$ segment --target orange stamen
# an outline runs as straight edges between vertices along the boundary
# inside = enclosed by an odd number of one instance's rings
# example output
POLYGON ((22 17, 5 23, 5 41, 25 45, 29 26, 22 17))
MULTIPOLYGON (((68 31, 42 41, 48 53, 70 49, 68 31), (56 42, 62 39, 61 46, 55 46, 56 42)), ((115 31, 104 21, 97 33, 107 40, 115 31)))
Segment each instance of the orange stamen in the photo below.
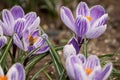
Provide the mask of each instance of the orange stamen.
POLYGON ((34 37, 30 35, 28 36, 28 40, 30 44, 31 45, 33 45, 36 41, 37 43, 38 38, 34 37))
POLYGON ((88 75, 93 71, 89 68, 85 68, 87 69, 85 70, 88 75))
POLYGON ((0 80, 8 80, 7 76, 0 76, 0 80))
POLYGON ((90 22, 92 19, 92 17, 90 16, 86 16, 86 17, 90 22))

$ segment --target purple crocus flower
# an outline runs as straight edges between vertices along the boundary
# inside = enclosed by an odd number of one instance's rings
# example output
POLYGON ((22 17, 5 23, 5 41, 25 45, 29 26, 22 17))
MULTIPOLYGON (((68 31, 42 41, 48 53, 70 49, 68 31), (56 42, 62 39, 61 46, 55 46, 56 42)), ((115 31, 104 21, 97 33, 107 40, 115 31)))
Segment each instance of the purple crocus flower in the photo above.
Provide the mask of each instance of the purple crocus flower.
POLYGON ((9 70, 5 76, 3 70, 0 65, 0 80, 25 80, 25 71, 23 67, 20 63, 17 63, 13 65, 9 70))
POLYGON ((0 28, 0 50, 7 42, 7 38, 3 35, 3 31, 1 25, 0 28))
MULTIPOLYGON (((39 30, 37 29, 33 31, 27 30, 23 33, 23 36, 21 40, 17 34, 14 35, 13 39, 15 44, 21 49, 25 51, 29 51, 28 52, 36 48, 40 48, 39 49, 35 54, 38 54, 43 53, 49 50, 48 44, 46 42, 44 38, 43 40, 42 36, 41 38, 39 34, 40 34, 39 30)), ((48 38, 46 34, 41 35, 46 38, 48 38)))
POLYGON ((104 68, 101 68, 100 62, 97 56, 96 55, 92 55, 87 58, 87 59, 83 56, 85 55, 79 54, 77 55, 72 55, 66 59, 66 70, 68 75, 70 79, 71 80, 107 80, 107 79, 109 76, 112 70, 112 63, 110 63, 106 64, 104 68))
POLYGON ((23 10, 20 6, 15 6, 11 8, 11 10, 4 9, 2 12, 2 19, 3 21, 0 20, 0 26, 2 26, 4 34, 11 36, 12 36, 14 32, 18 34, 20 38, 22 35, 22 33, 26 30, 24 29, 28 29, 28 28, 33 30, 36 29, 36 26, 37 28, 40 22, 40 18, 38 17, 37 16, 35 12, 30 12, 25 15, 24 11, 23 10))
POLYGON ((85 34, 88 39, 94 38, 97 38, 98 37, 104 33, 106 29, 106 25, 105 23, 108 17, 108 14, 106 14, 104 8, 102 6, 98 5, 94 6, 90 8, 88 8, 87 4, 84 2, 80 2, 77 7, 76 12, 76 18, 74 18, 70 9, 66 7, 62 6, 60 12, 61 18, 65 25, 73 31, 77 36, 77 37, 81 37, 80 38, 84 36, 85 34))

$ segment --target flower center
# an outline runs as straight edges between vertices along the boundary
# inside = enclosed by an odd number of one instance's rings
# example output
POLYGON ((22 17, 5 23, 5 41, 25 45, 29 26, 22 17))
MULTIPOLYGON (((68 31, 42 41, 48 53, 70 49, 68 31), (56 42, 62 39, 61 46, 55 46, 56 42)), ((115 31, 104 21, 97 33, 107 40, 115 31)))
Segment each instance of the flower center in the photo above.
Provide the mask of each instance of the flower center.
POLYGON ((92 69, 88 68, 85 69, 85 70, 88 76, 92 71, 92 69))
POLYGON ((7 76, 0 76, 0 80, 8 80, 7 76))
POLYGON ((38 38, 36 37, 34 37, 30 35, 28 37, 29 45, 33 45, 36 41, 37 43, 38 38))
POLYGON ((86 16, 86 17, 90 22, 92 19, 92 17, 90 16, 86 16))

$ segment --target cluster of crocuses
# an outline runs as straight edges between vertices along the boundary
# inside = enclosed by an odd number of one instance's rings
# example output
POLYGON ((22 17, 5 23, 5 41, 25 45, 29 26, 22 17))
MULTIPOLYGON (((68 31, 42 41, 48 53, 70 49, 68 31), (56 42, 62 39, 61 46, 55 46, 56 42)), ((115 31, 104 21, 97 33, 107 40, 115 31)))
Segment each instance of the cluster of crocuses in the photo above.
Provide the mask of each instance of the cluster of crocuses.
MULTIPOLYGON (((9 41, 8 38, 12 39, 12 44, 10 45, 14 45, 13 52, 16 53, 17 53, 15 49, 17 49, 14 47, 18 47, 21 50, 27 53, 28 53, 33 50, 36 49, 37 49, 37 51, 32 53, 34 55, 35 55, 39 54, 44 53, 49 50, 48 44, 46 43, 45 39, 49 38, 48 37, 47 35, 43 33, 43 35, 41 32, 39 28, 40 20, 39 16, 38 18, 35 12, 30 12, 26 14, 25 14, 23 9, 19 6, 15 5, 17 6, 12 7, 10 10, 6 9, 5 8, 2 12, 2 20, 0 20, 0 50, 1 50, 4 48, 5 44, 9 41)), ((0 67, 0 80, 25 80, 25 72, 23 67, 22 64, 15 62, 17 63, 13 65, 8 72, 6 76, 5 77, 2 69, 2 67, 0 67)), ((1 54, 3 55, 0 55, 1 58, 5 58, 2 56, 5 54, 1 54)), ((2 60, 0 63, 1 64, 2 64, 2 60)), ((0 51, 1 53, 2 51, 0 51)), ((17 55, 19 55, 18 53, 17 55)))
POLYGON ((61 7, 61 11, 60 12, 61 18, 64 24, 69 28, 75 33, 75 36, 72 37, 68 43, 64 48, 63 51, 66 64, 66 68, 67 74, 68 75, 70 80, 106 80, 109 76, 112 70, 112 63, 105 64, 107 65, 102 69, 99 58, 95 55, 91 55, 87 57, 78 51, 80 51, 80 48, 85 41, 85 38, 88 42, 88 39, 97 38, 105 32, 107 26, 105 24, 108 17, 108 15, 105 11, 103 7, 99 5, 94 6, 90 8, 88 6, 85 2, 80 2, 77 7, 76 12, 76 17, 74 18, 70 9, 66 7, 61 7))

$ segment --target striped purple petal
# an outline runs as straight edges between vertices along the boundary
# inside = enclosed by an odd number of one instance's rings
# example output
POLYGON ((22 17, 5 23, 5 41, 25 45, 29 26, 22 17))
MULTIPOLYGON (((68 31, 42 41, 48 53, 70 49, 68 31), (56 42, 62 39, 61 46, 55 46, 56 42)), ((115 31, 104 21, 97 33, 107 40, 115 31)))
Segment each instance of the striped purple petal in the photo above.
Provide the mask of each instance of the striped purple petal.
POLYGON ((49 50, 49 46, 48 45, 44 45, 41 47, 40 48, 35 54, 41 54, 47 52, 49 50))
POLYGON ((107 79, 111 73, 112 71, 112 63, 110 63, 106 64, 106 65, 99 76, 99 79, 103 80, 107 80, 107 79))
POLYGON ((12 31, 11 33, 8 28, 9 28, 7 25, 0 20, 0 26, 2 27, 3 31, 4 34, 7 35, 11 36, 12 35, 12 31))
POLYGON ((92 69, 93 71, 95 67, 100 66, 100 62, 97 56, 96 55, 92 55, 88 57, 85 65, 85 69, 88 68, 92 69))
POLYGON ((37 38, 37 37, 41 36, 40 35, 39 31, 40 33, 39 29, 34 30, 31 34, 32 36, 37 38))
POLYGON ((72 55, 76 55, 77 54, 74 46, 72 45, 74 44, 68 44, 64 46, 63 51, 64 58, 66 61, 67 57, 68 57, 72 55))
POLYGON ((37 17, 36 13, 34 12, 31 12, 27 13, 24 17, 26 20, 26 25, 24 26, 28 27, 34 22, 37 17))
POLYGON ((16 20, 14 27, 14 32, 20 37, 22 37, 23 30, 25 26, 25 19, 24 18, 20 18, 16 20))
POLYGON ((11 80, 25 80, 25 72, 23 66, 19 63, 17 63, 13 65, 9 70, 7 74, 8 79, 11 80))
POLYGON ((13 39, 13 41, 16 45, 18 47, 23 50, 24 50, 24 48, 22 44, 22 42, 17 34, 14 34, 13 39))
POLYGON ((13 26, 14 26, 14 19, 11 13, 9 10, 5 9, 2 11, 2 19, 3 19, 3 21, 5 23, 4 26, 1 27, 5 27, 4 30, 7 31, 6 33, 9 33, 9 35, 12 35, 13 32, 13 26), (6 27, 5 27, 6 26, 6 27))
POLYGON ((73 37, 69 40, 68 44, 72 44, 73 45, 75 50, 76 50, 76 54, 78 54, 80 49, 79 46, 79 45, 75 37, 73 37))
POLYGON ((93 23, 92 28, 98 27, 102 25, 105 25, 106 22, 108 17, 108 14, 105 14, 102 16, 93 23))
POLYGON ((80 2, 77 7, 76 12, 76 18, 80 15, 85 16, 89 16, 90 14, 89 9, 86 3, 84 2, 80 2))
POLYGON ((0 50, 7 42, 7 38, 4 36, 0 36, 0 50))
POLYGON ((28 28, 30 30, 34 30, 39 26, 40 22, 40 17, 37 17, 33 23, 28 27, 26 25, 26 30, 28 28))
POLYGON ((73 80, 88 80, 88 78, 86 74, 82 65, 80 64, 74 64, 74 69, 76 74, 75 75, 75 79, 73 80))
POLYGON ((88 21, 85 17, 81 16, 79 16, 78 18, 77 16, 75 23, 76 31, 76 35, 80 37, 83 37, 84 35, 87 31, 90 25, 88 21))
POLYGON ((107 27, 107 25, 103 25, 101 26, 100 26, 90 30, 90 31, 86 33, 86 37, 90 39, 93 38, 97 38, 102 35, 105 31, 107 27))
POLYGON ((81 74, 77 74, 77 72, 75 68, 75 64, 77 64, 81 65, 82 64, 78 57, 74 55, 69 56, 66 60, 66 67, 67 75, 69 76, 70 80, 79 80, 75 78, 78 78, 76 76, 80 75, 81 74))
POLYGON ((80 60, 81 60, 82 64, 85 64, 86 63, 86 59, 84 55, 80 53, 80 54, 77 55, 80 60))
POLYGON ((90 8, 90 15, 92 19, 92 23, 93 22, 95 21, 103 15, 105 14, 105 11, 103 7, 99 5, 95 5, 97 6, 92 6, 94 7, 90 8))
POLYGON ((75 28, 74 23, 75 21, 71 11, 69 8, 62 6, 60 10, 60 15, 62 20, 64 24, 74 32, 75 32, 75 28))
POLYGON ((24 16, 24 12, 22 8, 19 6, 17 5, 11 8, 11 12, 15 20, 19 18, 23 18, 24 16))

